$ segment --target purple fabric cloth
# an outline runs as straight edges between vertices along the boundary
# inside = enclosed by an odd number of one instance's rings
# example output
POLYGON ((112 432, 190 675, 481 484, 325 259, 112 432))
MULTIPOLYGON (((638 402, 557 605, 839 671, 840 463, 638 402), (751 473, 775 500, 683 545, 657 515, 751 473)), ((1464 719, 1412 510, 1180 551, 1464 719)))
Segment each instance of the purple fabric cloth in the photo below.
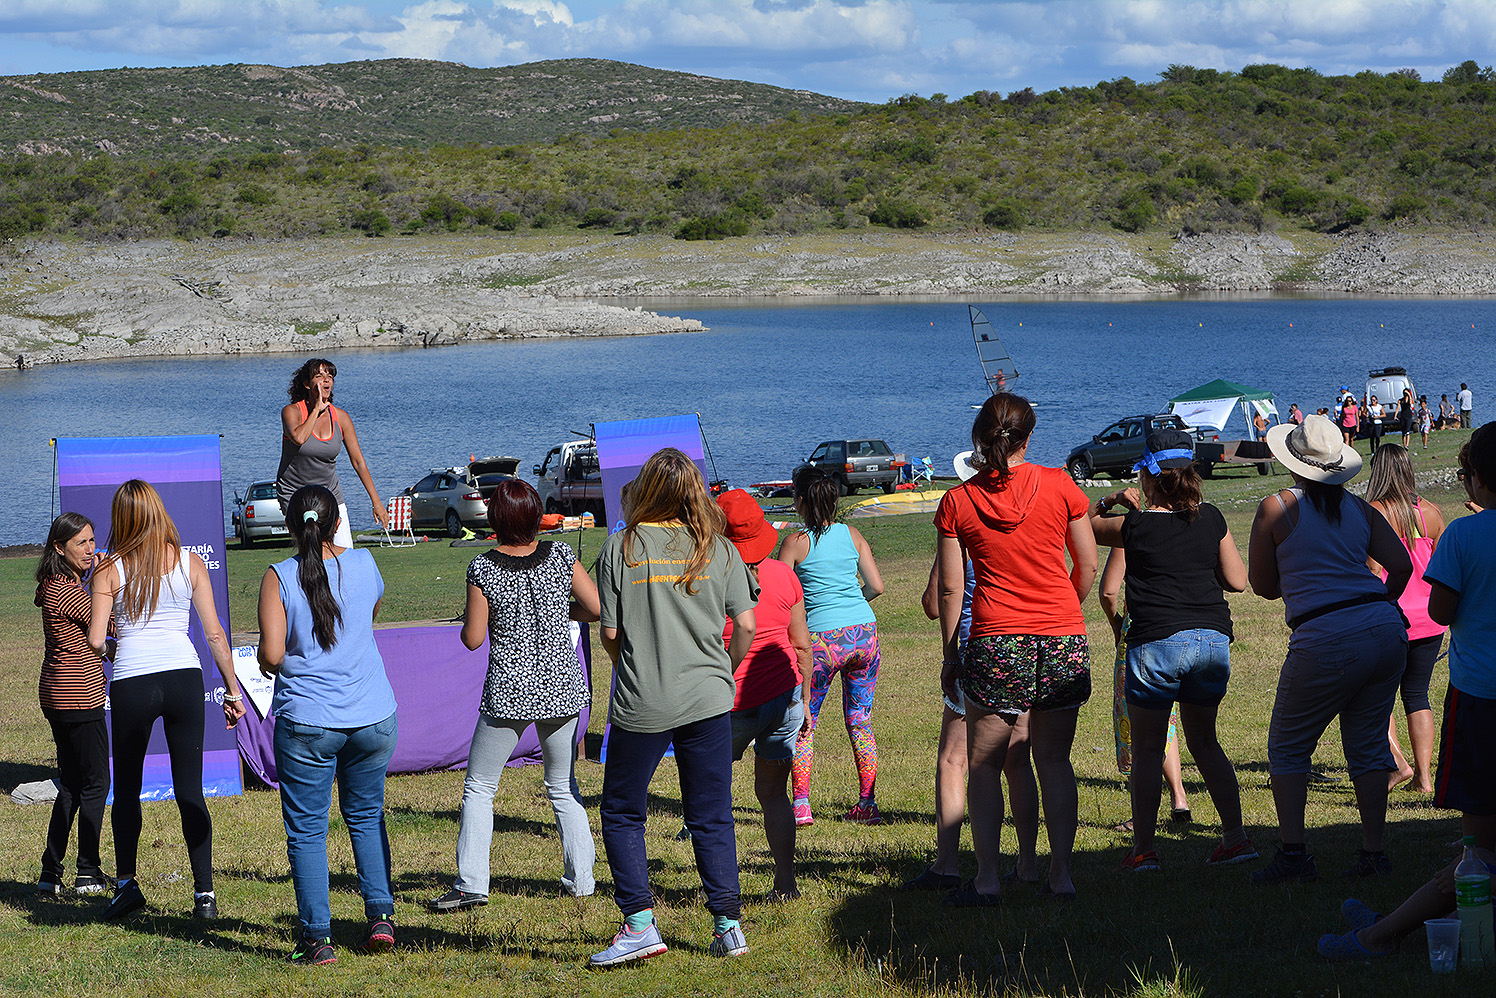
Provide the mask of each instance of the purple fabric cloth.
MULTIPOLYGON (((459 624, 376 629, 375 637, 398 704, 399 741, 388 771, 402 773, 465 768, 487 666, 487 644, 470 653, 461 643, 459 624)), ((278 788, 273 748, 274 714, 263 721, 252 706, 237 727, 239 752, 250 769, 271 788, 278 788)), ((507 765, 538 764, 542 758, 533 725, 523 734, 507 765)), ((589 632, 585 624, 577 655, 591 687, 589 632)), ((591 711, 582 710, 578 727, 578 743, 584 739, 591 711)))

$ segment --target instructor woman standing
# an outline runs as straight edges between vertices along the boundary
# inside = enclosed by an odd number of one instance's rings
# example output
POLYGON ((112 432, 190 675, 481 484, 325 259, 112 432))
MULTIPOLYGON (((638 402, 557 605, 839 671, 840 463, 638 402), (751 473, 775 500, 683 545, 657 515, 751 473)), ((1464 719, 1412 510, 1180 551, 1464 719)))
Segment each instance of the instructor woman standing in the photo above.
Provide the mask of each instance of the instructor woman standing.
POLYGON ((277 477, 277 498, 284 513, 297 489, 310 485, 320 485, 332 491, 338 507, 339 527, 333 543, 347 549, 353 546, 347 506, 340 487, 335 465, 338 453, 346 447, 353 468, 368 493, 376 520, 384 528, 388 523, 388 513, 377 491, 361 450, 352 421, 346 411, 332 405, 336 366, 330 361, 318 358, 305 362, 292 377, 287 391, 291 401, 281 411, 283 435, 281 456, 277 477))

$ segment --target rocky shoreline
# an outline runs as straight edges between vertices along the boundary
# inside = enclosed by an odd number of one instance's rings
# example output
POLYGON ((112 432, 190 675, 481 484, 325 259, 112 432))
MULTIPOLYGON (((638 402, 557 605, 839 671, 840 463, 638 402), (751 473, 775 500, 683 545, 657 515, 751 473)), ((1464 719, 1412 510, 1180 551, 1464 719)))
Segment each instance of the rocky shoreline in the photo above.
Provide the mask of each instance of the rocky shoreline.
POLYGON ((231 241, 112 243, 41 241, 18 246, 0 259, 0 360, 9 365, 128 357, 300 352, 379 347, 433 347, 485 339, 630 335, 700 330, 701 322, 596 302, 602 298, 865 296, 1166 295, 1289 291, 1315 294, 1496 295, 1496 232, 1425 232, 1166 235, 1162 233, 910 233, 862 229, 705 242, 556 230, 483 235, 366 238, 339 237, 271 243, 231 241))

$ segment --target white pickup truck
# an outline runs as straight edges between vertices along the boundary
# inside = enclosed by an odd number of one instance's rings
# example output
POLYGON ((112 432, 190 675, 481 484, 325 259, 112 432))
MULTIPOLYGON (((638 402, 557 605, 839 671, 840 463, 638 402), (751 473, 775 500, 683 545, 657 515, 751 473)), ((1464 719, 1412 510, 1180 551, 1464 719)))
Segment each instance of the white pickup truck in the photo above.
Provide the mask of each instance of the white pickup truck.
POLYGON ((603 485, 595 442, 587 439, 578 439, 559 444, 550 449, 542 463, 533 467, 538 492, 546 512, 578 515, 591 511, 599 522, 603 522, 604 510, 603 485))

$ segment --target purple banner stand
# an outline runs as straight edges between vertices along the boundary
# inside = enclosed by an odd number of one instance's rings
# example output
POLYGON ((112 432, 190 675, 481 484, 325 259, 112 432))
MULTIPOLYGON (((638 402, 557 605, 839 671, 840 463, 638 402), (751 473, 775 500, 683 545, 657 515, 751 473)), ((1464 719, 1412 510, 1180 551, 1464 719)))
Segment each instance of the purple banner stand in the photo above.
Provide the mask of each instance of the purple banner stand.
MULTIPOLYGON (((610 535, 624 528, 625 522, 619 497, 622 487, 634 479, 649 457, 668 446, 678 448, 695 463, 705 483, 709 481, 704 462, 704 447, 698 414, 595 423, 594 432, 604 488, 606 509, 615 513, 609 521, 608 531, 610 535)), ((604 730, 599 762, 606 763, 608 740, 611 724, 610 720, 604 730)), ((610 681, 610 703, 612 686, 617 681, 615 674, 610 681)), ((673 757, 673 745, 666 754, 673 757)))
POLYGON ((683 452, 697 464, 704 481, 708 481, 704 461, 704 446, 701 434, 699 418, 696 414, 595 423, 594 433, 603 483, 606 510, 611 514, 608 520, 608 534, 623 529, 624 521, 619 495, 623 486, 634 479, 647 459, 662 448, 675 447, 683 452))
MULTIPOLYGON (((157 490, 178 529, 183 547, 200 555, 207 567, 219 619, 227 632, 230 628, 224 552, 224 521, 219 441, 216 435, 168 437, 57 438, 56 447, 61 510, 80 513, 93 521, 100 551, 104 549, 110 532, 112 498, 119 485, 132 478, 147 481, 157 490)), ((203 764, 203 792, 209 796, 237 795, 243 791, 235 734, 224 727, 220 710, 206 710, 203 764)), ((165 740, 159 721, 152 732, 145 760, 141 800, 166 800, 174 797, 165 740)), ((225 691, 194 612, 189 632, 203 671, 205 702, 220 706, 225 691)), ((105 662, 106 675, 112 680, 112 663, 105 662)))
MULTIPOLYGON (((470 652, 461 644, 459 624, 431 625, 377 627, 374 635, 397 701, 398 742, 388 773, 407 773, 465 768, 488 664, 488 644, 470 652)), ((271 788, 278 788, 273 748, 274 714, 262 720, 252 707, 238 726, 238 749, 248 767, 271 788)), ((523 733, 507 765, 514 766, 541 762, 539 741, 532 725, 523 733)), ((577 655, 591 689, 589 628, 582 624, 577 655)), ((578 726, 578 743, 583 741, 590 719, 590 710, 582 710, 578 726)))

